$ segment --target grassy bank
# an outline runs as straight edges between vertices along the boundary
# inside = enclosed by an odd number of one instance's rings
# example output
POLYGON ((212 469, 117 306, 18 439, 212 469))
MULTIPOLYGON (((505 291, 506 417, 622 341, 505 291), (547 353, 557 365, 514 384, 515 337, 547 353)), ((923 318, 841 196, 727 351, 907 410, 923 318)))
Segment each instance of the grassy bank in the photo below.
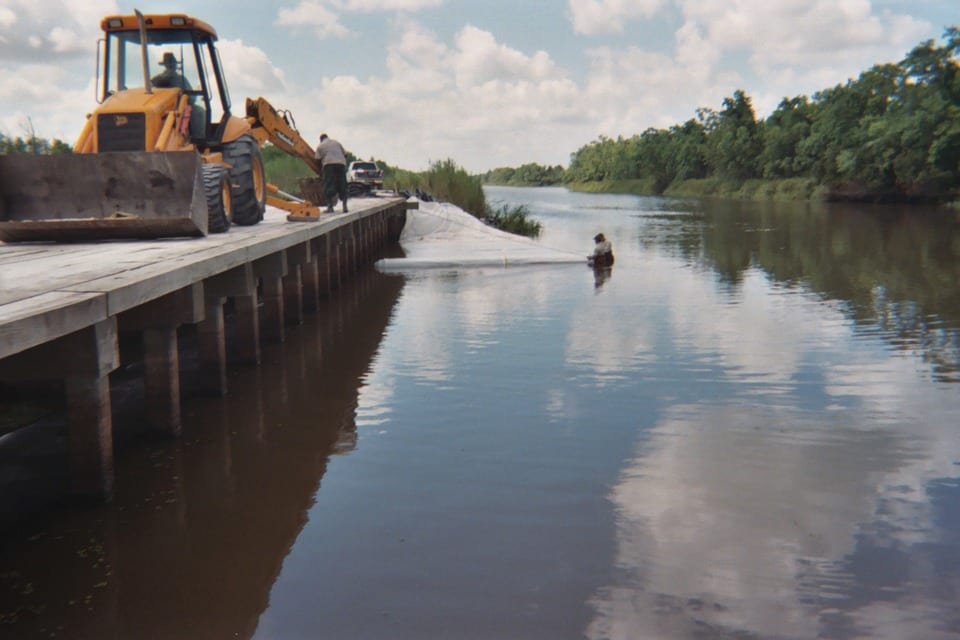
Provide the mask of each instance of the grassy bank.
POLYGON ((569 190, 588 193, 611 193, 645 195, 660 195, 655 188, 655 181, 651 179, 634 179, 632 180, 619 180, 588 182, 577 182, 569 183, 565 185, 569 190))
POLYGON ((670 186, 664 191, 664 195, 676 197, 712 197, 747 200, 794 201, 822 200, 827 190, 813 180, 805 178, 793 178, 780 180, 749 180, 742 182, 732 182, 715 179, 687 180, 670 186))
POLYGON ((656 189, 655 181, 651 179, 624 180, 580 183, 572 183, 566 186, 574 191, 593 193, 623 193, 639 195, 661 195, 673 197, 707 197, 749 200, 795 201, 822 200, 826 190, 812 179, 796 178, 780 180, 749 180, 742 182, 710 178, 675 182, 661 192, 656 189))

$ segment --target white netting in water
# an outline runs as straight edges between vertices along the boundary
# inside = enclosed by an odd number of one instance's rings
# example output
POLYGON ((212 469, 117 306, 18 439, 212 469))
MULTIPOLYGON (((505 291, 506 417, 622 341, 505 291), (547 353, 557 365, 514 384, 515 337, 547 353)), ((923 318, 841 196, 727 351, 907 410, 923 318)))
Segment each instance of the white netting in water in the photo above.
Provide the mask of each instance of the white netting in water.
POLYGON ((377 266, 384 269, 399 269, 429 267, 475 266, 584 262, 585 258, 567 251, 562 251, 543 246, 535 240, 501 231, 486 225, 475 217, 452 204, 432 202, 419 202, 419 208, 407 211, 407 220, 400 238, 400 243, 405 253, 406 258, 390 258, 378 260, 377 266))

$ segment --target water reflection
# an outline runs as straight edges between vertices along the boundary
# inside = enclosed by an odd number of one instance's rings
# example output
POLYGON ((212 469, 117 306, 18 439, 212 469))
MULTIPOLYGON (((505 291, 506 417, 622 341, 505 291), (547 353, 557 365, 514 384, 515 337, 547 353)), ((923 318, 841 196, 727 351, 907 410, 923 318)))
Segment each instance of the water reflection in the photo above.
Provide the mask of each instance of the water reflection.
POLYGON ((933 366, 933 376, 943 380, 960 381, 960 287, 960 216, 948 210, 913 207, 858 207, 846 205, 806 205, 738 203, 712 203, 698 213, 698 218, 663 216, 646 241, 677 247, 681 256, 710 266, 725 282, 738 283, 754 269, 760 269, 773 281, 785 286, 801 285, 829 299, 841 302, 860 330, 884 334, 901 351, 919 351, 933 366))
MULTIPOLYGON (((955 284, 960 264, 960 230, 952 214, 909 211, 710 205, 691 213, 635 201, 639 252, 625 256, 631 284, 619 279, 611 292, 610 322, 571 327, 567 336, 568 364, 592 365, 600 387, 613 383, 641 394, 661 392, 654 426, 642 433, 609 496, 616 513, 615 575, 589 597, 596 614, 586 630, 590 638, 811 638, 960 638, 960 547, 952 534, 958 522, 960 443, 955 434, 960 401, 951 382, 957 381, 960 298, 955 284)), ((553 398, 547 409, 557 415, 575 403, 553 398)), ((564 217, 558 210, 544 207, 542 215, 564 217)))
POLYGON ((939 554, 956 557, 956 545, 937 548, 947 533, 939 522, 944 505, 934 503, 931 490, 937 478, 953 476, 960 447, 945 431, 948 416, 929 409, 903 417, 898 429, 878 429, 870 424, 870 413, 840 411, 826 424, 819 415, 791 408, 748 407, 708 404, 674 407, 660 421, 625 470, 610 497, 617 511, 617 565, 622 570, 617 581, 598 590, 592 601, 598 612, 588 631, 591 638, 759 637, 766 638, 854 637, 955 637, 959 620, 954 590, 940 590, 930 583, 937 570, 923 576, 923 566, 939 554), (949 453, 939 450, 953 440, 949 453), (917 422, 933 426, 916 428, 917 422))
POLYGON ((594 274, 594 285, 596 289, 600 289, 609 280, 612 275, 612 267, 598 267, 594 266, 592 269, 594 274))
POLYGON ((183 440, 137 447, 118 456, 115 503, 99 509, 56 515, 22 538, 10 534, 0 554, 0 623, 16 637, 127 638, 251 638, 285 559, 307 521, 307 514, 332 456, 353 451, 357 443, 355 415, 363 376, 368 371, 403 285, 402 277, 373 274, 347 284, 327 307, 301 327, 289 331, 288 341, 299 348, 265 348, 263 367, 232 372, 229 396, 218 400, 190 400, 185 406, 183 440))
POLYGON ((700 208, 661 199, 585 195, 549 190, 514 190, 546 224, 545 243, 585 253, 584 242, 602 227, 617 247, 616 275, 601 284, 584 264, 407 271, 404 280, 380 275, 342 293, 321 322, 292 333, 285 348, 267 351, 262 371, 235 374, 227 400, 189 405, 187 438, 121 457, 117 508, 69 517, 64 525, 4 549, 0 588, 24 635, 96 637, 429 638, 934 638, 960 637, 956 600, 960 589, 960 451, 955 343, 960 317, 956 307, 954 222, 927 229, 895 219, 732 207, 700 208))
POLYGON ((464 341, 471 353, 480 353, 498 344, 504 334, 529 321, 536 322, 550 317, 557 302, 553 292, 556 273, 583 273, 582 265, 527 266, 508 269, 501 267, 475 267, 463 271, 425 270, 421 273, 410 275, 411 287, 416 289, 418 296, 404 296, 398 303, 397 314, 409 320, 392 327, 392 333, 401 352, 397 357, 400 372, 414 377, 429 386, 449 383, 459 365, 452 347, 464 341))

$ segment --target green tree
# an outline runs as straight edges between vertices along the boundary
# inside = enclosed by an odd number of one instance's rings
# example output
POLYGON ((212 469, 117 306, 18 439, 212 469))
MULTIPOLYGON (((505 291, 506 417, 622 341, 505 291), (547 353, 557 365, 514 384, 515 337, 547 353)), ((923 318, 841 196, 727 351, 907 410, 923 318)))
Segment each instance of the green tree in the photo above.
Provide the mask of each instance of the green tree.
POLYGON ((740 180, 752 178, 757 175, 757 162, 763 145, 760 131, 750 99, 742 90, 737 90, 732 97, 724 98, 723 107, 717 115, 715 126, 708 126, 707 135, 707 159, 713 171, 721 177, 740 180))
POLYGON ((70 145, 58 139, 49 140, 39 137, 32 133, 25 138, 21 137, 12 138, 0 133, 0 155, 19 153, 42 154, 57 154, 72 153, 73 149, 70 145))
POLYGON ((678 180, 696 179, 706 177, 708 170, 706 154, 707 142, 706 128, 698 120, 691 119, 680 125, 675 125, 670 128, 670 172, 672 176, 671 181, 678 180))
POLYGON ((637 178, 648 181, 657 192, 679 180, 717 176, 734 182, 760 177, 772 179, 805 178, 837 191, 898 197, 949 195, 958 191, 960 176, 960 27, 946 28, 941 45, 931 40, 918 44, 901 62, 876 65, 852 80, 806 97, 785 98, 768 118, 758 122, 749 97, 740 89, 723 101, 721 110, 698 108, 696 118, 667 129, 647 129, 642 134, 614 139, 602 136, 573 153, 564 179, 570 182, 614 181, 637 178))
POLYGON ((814 111, 808 98, 803 95, 790 99, 784 98, 774 112, 767 118, 762 134, 763 146, 758 162, 758 169, 763 178, 788 178, 805 175, 810 167, 798 153, 798 145, 810 135, 814 111))

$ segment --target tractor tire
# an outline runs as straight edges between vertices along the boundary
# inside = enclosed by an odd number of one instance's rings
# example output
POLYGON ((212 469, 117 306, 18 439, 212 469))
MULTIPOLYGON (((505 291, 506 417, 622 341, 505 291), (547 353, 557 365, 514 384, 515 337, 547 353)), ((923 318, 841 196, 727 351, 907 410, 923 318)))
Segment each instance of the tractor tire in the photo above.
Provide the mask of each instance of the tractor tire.
POLYGON ((231 193, 231 184, 228 170, 224 165, 204 164, 201 168, 203 187, 208 209, 208 233, 222 233, 227 231, 232 223, 230 214, 232 198, 231 193))
POLYGON ((234 141, 223 145, 223 160, 231 165, 229 172, 232 189, 232 219, 235 224, 246 226, 256 224, 262 220, 265 210, 267 193, 265 171, 259 144, 251 135, 246 134, 234 141))

